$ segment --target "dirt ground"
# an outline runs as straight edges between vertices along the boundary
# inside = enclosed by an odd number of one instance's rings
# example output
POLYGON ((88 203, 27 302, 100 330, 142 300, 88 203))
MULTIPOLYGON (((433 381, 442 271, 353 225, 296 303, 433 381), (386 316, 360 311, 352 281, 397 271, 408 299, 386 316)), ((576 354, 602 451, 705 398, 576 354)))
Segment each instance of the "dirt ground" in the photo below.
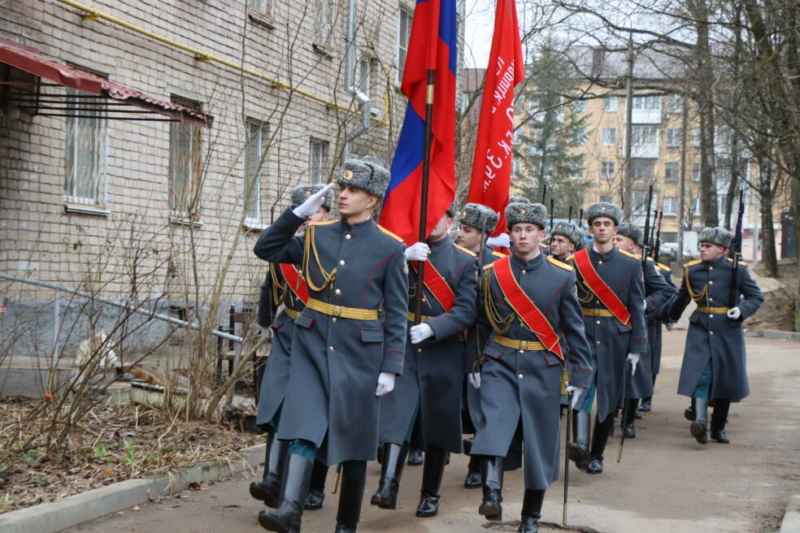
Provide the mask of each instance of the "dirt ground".
MULTIPOLYGON (((759 533, 777 531, 788 497, 800 493, 800 428, 796 414, 800 405, 800 344, 761 338, 747 338, 751 397, 731 408, 728 431, 731 444, 698 445, 690 435, 683 413, 689 401, 675 394, 686 331, 676 330, 665 334, 663 369, 657 383, 654 410, 637 423, 637 439, 626 441, 622 463, 615 463, 619 432, 608 445, 605 473, 595 477, 572 469, 568 520, 574 531, 609 533, 714 532, 759 533)), ((247 485, 260 471, 248 476, 242 476, 169 498, 68 530, 69 532, 204 533, 231 531, 242 533, 262 531, 255 519, 262 505, 249 497, 247 485)), ((385 533, 419 531, 452 533, 487 531, 515 531, 515 524, 492 525, 477 515, 481 490, 465 490, 462 485, 467 459, 455 455, 445 475, 440 513, 436 518, 422 519, 414 517, 422 468, 406 467, 397 511, 380 510, 368 504, 368 499, 377 486, 379 465, 370 464, 360 531, 385 533)), ((329 493, 323 510, 305 513, 303 528, 304 533, 333 531, 338 497, 329 493)), ((563 485, 559 480, 548 491, 543 511, 544 531, 560 531, 563 485)), ((521 471, 506 474, 505 519, 517 520, 521 509, 521 471)))

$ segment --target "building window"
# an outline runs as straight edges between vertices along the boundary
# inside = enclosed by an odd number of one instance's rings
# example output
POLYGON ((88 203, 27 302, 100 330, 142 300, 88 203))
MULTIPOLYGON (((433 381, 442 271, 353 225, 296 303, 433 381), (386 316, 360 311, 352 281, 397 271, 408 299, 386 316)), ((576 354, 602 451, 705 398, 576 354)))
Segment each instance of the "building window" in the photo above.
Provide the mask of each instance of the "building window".
POLYGON ((631 167, 631 175, 633 180, 642 180, 646 182, 652 181, 653 169, 653 163, 648 161, 633 161, 630 163, 631 167))
POLYGON ((272 15, 272 8, 273 0, 248 0, 248 8, 260 14, 268 15, 272 15))
POLYGON ((667 147, 681 147, 681 129, 673 129, 671 128, 667 130, 667 147))
POLYGON ((570 179, 577 180, 583 179, 584 171, 583 165, 576 165, 571 169, 570 176, 569 174, 570 179))
POLYGON ((324 172, 326 167, 325 163, 327 154, 327 147, 328 143, 324 141, 312 139, 310 143, 310 151, 309 166, 310 182, 314 184, 323 182, 324 172))
POLYGON ((254 120, 248 120, 246 125, 247 139, 245 154, 244 192, 243 199, 245 214, 245 223, 260 225, 261 221, 260 204, 261 192, 260 173, 264 151, 264 134, 266 130, 266 123, 254 120))
POLYGON ((677 212, 677 197, 664 197, 663 212, 666 215, 675 215, 677 212))
POLYGON ((679 167, 678 163, 665 163, 665 182, 674 182, 678 181, 679 175, 679 167))
POLYGON ((690 216, 699 216, 700 214, 700 198, 692 198, 691 201, 691 209, 690 216))
POLYGON ((692 181, 695 182, 699 182, 701 177, 701 164, 699 163, 694 163, 692 169, 692 181))
POLYGON ((106 159, 107 155, 106 114, 106 106, 92 98, 84 98, 88 93, 67 88, 67 97, 66 142, 65 167, 66 171, 64 193, 66 202, 90 205, 106 205, 106 159))
MULTIPOLYGON (((170 122, 169 204, 173 214, 182 217, 187 217, 193 220, 198 216, 202 163, 202 127, 192 124, 177 122, 170 122)), ((173 95, 171 102, 198 111, 202 111, 201 103, 173 95)))
POLYGON ((587 106, 587 104, 585 100, 576 100, 572 102, 572 111, 576 113, 579 113, 586 112, 587 106))
POLYGON ((658 128, 655 126, 632 126, 632 143, 637 146, 654 145, 658 143, 658 128))
POLYGON ((581 146, 585 145, 586 141, 586 132, 585 128, 577 128, 574 133, 573 143, 577 146, 581 146))
POLYGON ((370 96, 371 78, 371 63, 370 58, 364 57, 359 60, 358 77, 358 83, 359 91, 365 95, 370 96))
POLYGON ((661 96, 640 96, 638 97, 634 97, 632 105, 634 110, 660 110, 661 104, 661 96))
POLYGON ((603 128, 602 133, 602 144, 605 146, 615 146, 617 142, 617 128, 603 128))
POLYGON ((615 162, 603 162, 601 169, 601 179, 610 180, 615 177, 615 162))
MULTIPOLYGON (((648 205, 649 191, 645 190, 631 190, 632 209, 635 213, 644 215, 646 213, 648 205)), ((653 198, 653 205, 657 205, 656 195, 654 193, 653 198)))
POLYGON ((667 113, 678 113, 682 112, 683 104, 681 95, 671 94, 667 96, 667 113))
POLYGON ((335 18, 334 9, 334 3, 329 0, 314 0, 315 18, 313 40, 314 44, 320 45, 327 49, 332 49, 331 36, 335 18))
POLYGON ((609 113, 618 111, 618 99, 616 96, 612 96, 605 99, 604 106, 604 111, 609 113))
POLYGON ((398 45, 397 68, 397 83, 401 83, 407 54, 413 17, 412 12, 402 5, 399 10, 398 29, 398 45))
POLYGON ((701 146, 701 134, 700 129, 694 129, 693 136, 693 144, 696 148, 697 147, 701 146))

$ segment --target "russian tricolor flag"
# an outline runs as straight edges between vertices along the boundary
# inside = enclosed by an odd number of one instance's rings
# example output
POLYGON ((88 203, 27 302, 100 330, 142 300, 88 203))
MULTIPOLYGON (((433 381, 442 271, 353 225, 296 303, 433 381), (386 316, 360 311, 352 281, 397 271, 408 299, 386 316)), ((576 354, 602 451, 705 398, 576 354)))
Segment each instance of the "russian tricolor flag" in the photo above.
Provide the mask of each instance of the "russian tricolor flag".
POLYGON ((417 242, 419 237, 428 69, 435 69, 434 95, 426 231, 427 236, 454 200, 456 188, 455 153, 455 126, 457 61, 456 0, 418 0, 416 4, 401 89, 409 100, 403 124, 391 169, 391 178, 381 214, 381 224, 404 239, 407 244, 417 242))

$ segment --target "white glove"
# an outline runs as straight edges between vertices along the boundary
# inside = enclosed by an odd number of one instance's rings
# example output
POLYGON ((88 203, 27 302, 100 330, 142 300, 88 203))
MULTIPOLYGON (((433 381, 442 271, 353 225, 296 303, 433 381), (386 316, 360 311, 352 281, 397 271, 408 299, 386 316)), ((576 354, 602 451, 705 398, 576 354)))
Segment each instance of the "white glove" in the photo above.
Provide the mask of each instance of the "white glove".
POLYGON ((728 318, 735 320, 739 319, 741 316, 741 311, 738 306, 730 309, 726 312, 728 318))
POLYGON ((481 383, 481 375, 479 372, 473 373, 471 371, 468 375, 468 380, 472 387, 476 389, 480 389, 481 383))
POLYGON ((631 375, 635 375, 636 369, 640 358, 640 354, 636 353, 629 353, 627 356, 627 360, 631 363, 632 367, 632 370, 631 375))
POLYGON ((326 195, 335 185, 335 183, 330 183, 317 192, 311 195, 299 206, 294 209, 293 212, 298 218, 306 219, 314 215, 323 204, 326 195))
POLYGON ((573 393, 571 407, 573 410, 579 404, 586 389, 583 387, 574 386, 569 384, 566 388, 566 394, 573 393))
POLYGON ((489 237, 486 241, 486 245, 490 247, 496 247, 509 248, 510 244, 510 238, 507 233, 503 233, 495 237, 489 237))
POLYGON ((431 252, 429 247, 426 243, 422 242, 417 242, 411 246, 406 249, 404 253, 406 261, 427 261, 428 256, 431 252))
POLYGON ((412 326, 409 331, 412 344, 418 344, 423 341, 433 336, 434 332, 428 324, 423 323, 418 325, 412 326))
POLYGON ((647 299, 643 300, 643 310, 645 310, 646 312, 647 306, 647 300, 645 300, 647 299))
POLYGON ((376 396, 380 397, 386 395, 394 389, 395 385, 395 373, 389 372, 380 372, 378 379, 378 384, 376 392, 376 396))

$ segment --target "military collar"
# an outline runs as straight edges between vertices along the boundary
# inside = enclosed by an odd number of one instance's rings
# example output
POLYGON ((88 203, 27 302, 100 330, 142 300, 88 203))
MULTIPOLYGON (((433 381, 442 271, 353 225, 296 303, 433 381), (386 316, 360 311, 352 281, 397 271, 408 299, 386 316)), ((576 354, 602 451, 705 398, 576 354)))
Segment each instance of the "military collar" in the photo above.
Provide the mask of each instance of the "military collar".
POLYGON ((594 246, 589 247, 589 253, 591 257, 597 258, 603 261, 607 261, 617 254, 618 252, 617 247, 613 247, 610 251, 606 253, 601 253, 595 250, 594 246))
POLYGON ((702 263, 708 266, 713 266, 718 267, 722 266, 726 263, 727 259, 727 255, 723 254, 713 262, 703 261, 702 262, 702 263))
POLYGON ((514 254, 513 253, 510 257, 513 265, 525 269, 534 269, 544 264, 545 258, 545 254, 540 250, 539 254, 535 258, 531 260, 527 261, 514 254))
POLYGON ((354 234, 363 233, 375 227, 374 219, 370 216, 367 220, 350 225, 343 217, 340 221, 340 226, 343 231, 354 234))
POLYGON ((441 239, 432 243, 428 243, 432 251, 438 250, 452 245, 452 241, 448 235, 446 235, 441 239))

